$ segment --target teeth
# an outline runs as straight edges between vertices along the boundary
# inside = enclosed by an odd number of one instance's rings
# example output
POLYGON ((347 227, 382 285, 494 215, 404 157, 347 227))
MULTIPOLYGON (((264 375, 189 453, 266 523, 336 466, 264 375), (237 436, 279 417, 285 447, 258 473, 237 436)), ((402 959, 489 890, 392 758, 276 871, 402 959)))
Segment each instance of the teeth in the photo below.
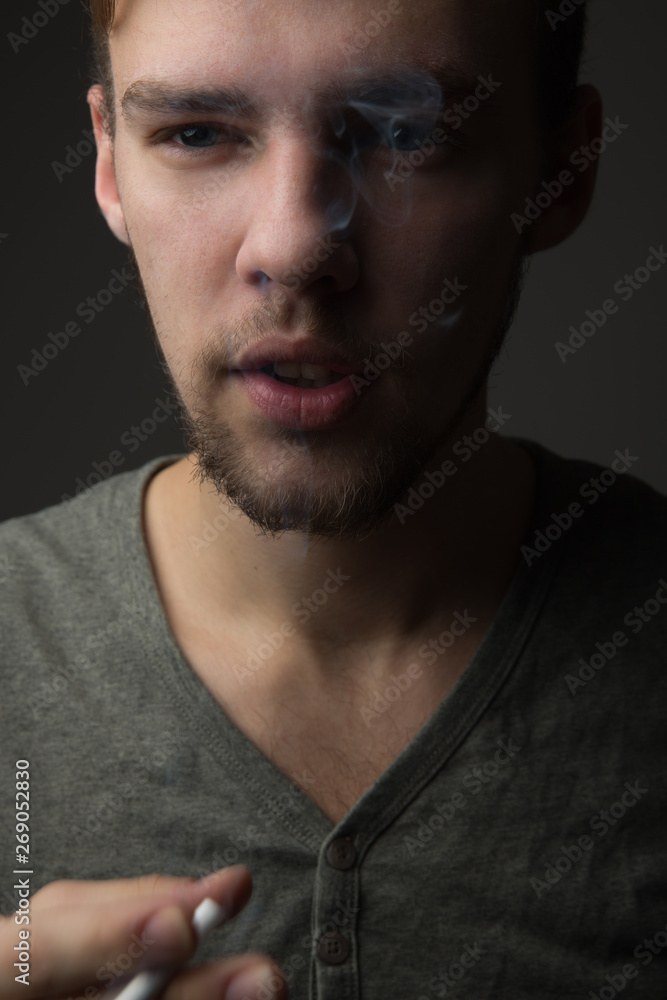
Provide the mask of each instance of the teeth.
POLYGON ((329 380, 337 375, 327 368, 317 365, 305 363, 301 363, 301 377, 309 380, 313 380, 317 381, 325 379, 329 380))
POLYGON ((324 366, 308 363, 280 361, 271 366, 267 366, 267 370, 276 377, 290 384, 305 388, 322 388, 340 380, 344 377, 341 373, 330 370, 324 366))
POLYGON ((276 375, 293 378, 297 378, 301 377, 301 364, 297 362, 292 362, 287 361, 283 362, 276 362, 274 367, 276 375))
POLYGON ((337 373, 333 373, 327 368, 323 366, 306 363, 302 363, 285 361, 285 362, 275 362, 275 373, 280 376, 292 378, 301 378, 309 380, 320 381, 325 379, 328 381, 333 377, 337 377, 337 373))

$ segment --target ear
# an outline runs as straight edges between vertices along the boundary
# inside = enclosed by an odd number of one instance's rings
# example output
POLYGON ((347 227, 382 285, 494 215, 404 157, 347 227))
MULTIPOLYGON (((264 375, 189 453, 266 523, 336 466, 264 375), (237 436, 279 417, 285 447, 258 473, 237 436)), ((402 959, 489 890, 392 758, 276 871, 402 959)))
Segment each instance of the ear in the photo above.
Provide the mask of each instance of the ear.
POLYGON ((89 89, 87 99, 90 107, 97 148, 95 191, 97 202, 112 232, 123 243, 130 245, 117 185, 112 138, 104 126, 105 117, 103 91, 101 85, 94 85, 89 89))
MULTIPOLYGON (((557 151, 550 165, 549 176, 541 179, 552 185, 557 184, 562 190, 531 228, 530 253, 546 250, 561 243, 578 228, 588 211, 592 200, 597 174, 599 155, 590 150, 588 155, 581 150, 590 146, 594 139, 600 139, 602 130, 602 99, 596 88, 590 85, 582 85, 577 88, 574 101, 565 121, 557 151)), ((541 182, 536 194, 545 190, 541 182)))

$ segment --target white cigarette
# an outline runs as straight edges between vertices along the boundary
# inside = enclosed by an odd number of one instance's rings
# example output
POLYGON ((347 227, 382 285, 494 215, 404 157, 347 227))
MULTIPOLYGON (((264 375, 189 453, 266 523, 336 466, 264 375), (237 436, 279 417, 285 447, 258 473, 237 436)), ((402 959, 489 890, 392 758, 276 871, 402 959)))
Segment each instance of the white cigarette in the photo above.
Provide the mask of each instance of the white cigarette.
MULTIPOLYGON (((153 1000, 177 974, 181 970, 172 968, 165 969, 147 970, 137 974, 113 1000, 153 1000)), ((191 925, 196 932, 199 944, 209 935, 212 930, 224 922, 227 915, 226 910, 208 896, 198 906, 194 912, 191 925)))

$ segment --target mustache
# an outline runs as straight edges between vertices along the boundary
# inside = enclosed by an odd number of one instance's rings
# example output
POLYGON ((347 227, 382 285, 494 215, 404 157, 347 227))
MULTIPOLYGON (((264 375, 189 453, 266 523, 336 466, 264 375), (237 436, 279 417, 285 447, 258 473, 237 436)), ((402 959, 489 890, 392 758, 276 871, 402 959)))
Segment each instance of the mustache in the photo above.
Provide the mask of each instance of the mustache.
MULTIPOLYGON (((200 389, 211 384, 225 372, 238 367, 238 359, 250 349, 274 334, 294 331, 295 339, 307 335, 334 349, 337 356, 343 358, 357 370, 372 362, 382 348, 379 342, 371 341, 361 335, 357 324, 330 302, 313 298, 305 299, 295 302, 293 298, 278 295, 264 301, 237 320, 219 323, 191 363, 191 377, 198 382, 200 389)), ((412 367, 412 358, 403 346, 397 344, 400 350, 392 362, 392 367, 406 370, 412 367)))
MULTIPOLYGON (((397 340, 399 329, 383 331, 377 337, 363 337, 357 324, 332 301, 309 296, 295 300, 294 296, 277 292, 246 311, 239 319, 218 322, 195 356, 184 367, 188 371, 190 384, 197 394, 204 392, 225 372, 235 368, 239 358, 248 350, 268 337, 290 329, 319 340, 331 347, 355 369, 365 368, 383 354, 386 358, 385 348, 388 343, 393 347, 385 367, 407 373, 415 371, 414 358, 405 345, 397 340)), ((132 243, 128 247, 129 262, 135 276, 134 283, 140 306, 147 316, 154 343, 165 376, 176 388, 176 382, 165 356, 132 243)))

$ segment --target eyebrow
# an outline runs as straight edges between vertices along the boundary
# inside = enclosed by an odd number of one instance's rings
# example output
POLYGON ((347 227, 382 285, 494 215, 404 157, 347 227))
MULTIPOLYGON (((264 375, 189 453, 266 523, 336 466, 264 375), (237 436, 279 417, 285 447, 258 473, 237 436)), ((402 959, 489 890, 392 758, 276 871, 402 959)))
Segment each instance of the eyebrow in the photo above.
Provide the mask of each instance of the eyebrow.
MULTIPOLYGON (((211 114, 242 119, 258 125, 268 120, 270 109, 266 103, 256 103, 238 87, 196 86, 191 88, 179 86, 167 80, 155 78, 139 79, 128 86, 121 100, 121 111, 126 121, 153 115, 211 114)), ((400 97, 404 100, 409 95, 415 100, 421 97, 441 95, 444 102, 472 94, 479 83, 478 77, 461 73, 448 66, 436 63, 430 66, 400 65, 365 78, 347 82, 336 81, 310 92, 325 105, 342 105, 358 102, 381 105, 400 97)))
POLYGON ((121 109, 124 119, 129 120, 137 117, 154 114, 219 114, 231 117, 239 117, 257 122, 263 117, 256 106, 238 88, 200 87, 185 89, 162 80, 147 79, 136 81, 127 88, 121 100, 121 109))

